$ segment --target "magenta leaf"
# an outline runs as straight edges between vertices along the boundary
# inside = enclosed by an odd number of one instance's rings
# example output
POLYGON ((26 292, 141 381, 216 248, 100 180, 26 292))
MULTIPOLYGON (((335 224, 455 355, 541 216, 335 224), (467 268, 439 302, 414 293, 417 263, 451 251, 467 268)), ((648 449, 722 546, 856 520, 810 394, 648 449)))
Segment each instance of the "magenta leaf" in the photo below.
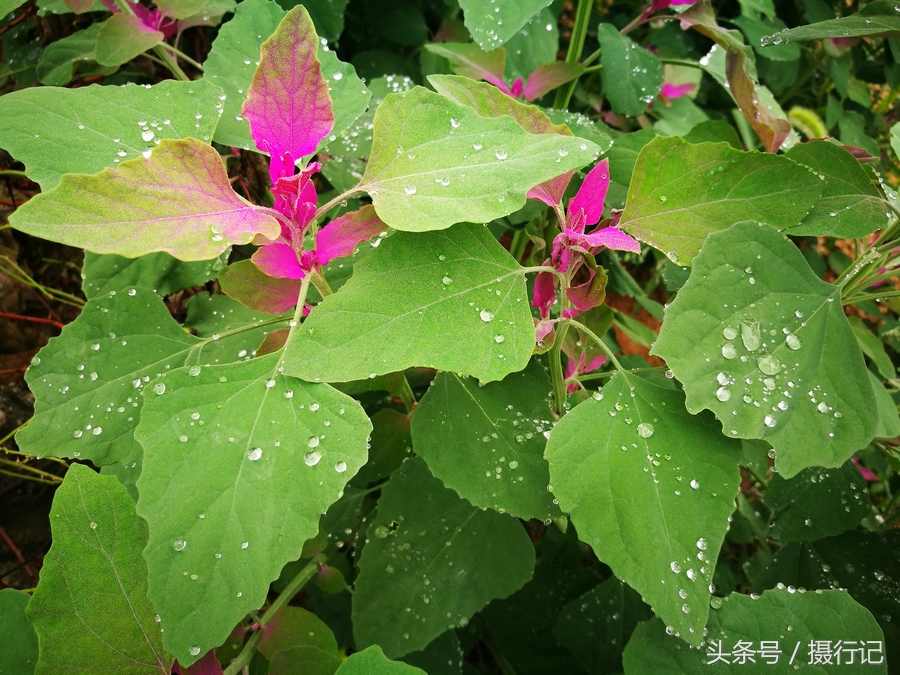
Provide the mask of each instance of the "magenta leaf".
POLYGON ((178 675, 222 675, 223 670, 215 654, 215 648, 208 652, 198 661, 186 668, 176 662, 172 671, 178 675))
POLYGON ((315 187, 311 180, 312 175, 321 169, 321 164, 317 162, 312 162, 303 169, 299 174, 293 175, 294 165, 291 155, 287 152, 286 157, 291 158, 284 164, 280 158, 273 157, 270 166, 270 172, 273 176, 274 187, 271 192, 275 198, 275 209, 287 216, 302 228, 311 221, 315 213, 317 200, 317 195, 315 187))
POLYGON ((579 190, 569 203, 567 215, 568 226, 573 226, 575 218, 582 209, 584 213, 584 225, 572 228, 583 233, 584 227, 598 223, 602 216, 604 202, 610 180, 609 173, 608 160, 604 159, 595 166, 587 175, 579 190))
POLYGON ((305 272, 301 267, 294 248, 288 243, 276 242, 260 247, 252 256, 253 263, 266 275, 277 278, 286 279, 299 279, 305 277, 305 272))
POLYGON ((611 249, 629 251, 636 253, 640 253, 640 244, 629 235, 616 227, 606 227, 588 234, 583 234, 566 227, 565 233, 570 240, 578 243, 585 244, 592 248, 603 246, 611 249))
POLYGON ((663 97, 671 99, 676 99, 684 96, 694 91, 697 87, 697 85, 692 83, 681 84, 679 85, 664 83, 660 95, 663 97))
POLYGON ((579 77, 584 71, 583 67, 577 64, 564 62, 555 62, 540 66, 528 76, 524 92, 524 98, 530 102, 566 83, 579 77))
POLYGON ((552 207, 556 207, 561 203, 565 190, 569 183, 575 171, 570 171, 557 177, 536 186, 527 193, 527 198, 541 201, 552 207))
POLYGON ((334 120, 328 86, 322 75, 317 55, 318 39, 312 22, 305 8, 297 5, 286 15, 272 36, 261 45, 260 64, 247 91, 247 99, 243 105, 243 115, 249 122, 251 134, 258 148, 270 154, 281 173, 273 173, 273 183, 281 175, 292 176, 294 161, 314 152, 318 144, 332 129, 334 120))
MULTIPOLYGON (((549 309, 555 300, 555 279, 553 274, 549 272, 539 272, 535 280, 534 287, 532 305, 540 310, 541 319, 546 319, 549 314, 549 309)), ((542 339, 539 336, 538 340, 542 339)))
POLYGON ((56 187, 35 197, 19 208, 9 219, 17 229, 37 236, 100 253, 113 253, 131 258, 163 250, 182 261, 211 260, 233 245, 249 243, 257 233, 271 240, 279 236, 280 228, 278 222, 238 196, 232 188, 221 157, 215 149, 195 139, 164 139, 150 155, 121 163, 117 169, 106 169, 95 175, 69 174, 63 176, 56 187))
POLYGON ((337 218, 318 232, 316 238, 316 248, 318 264, 324 266, 336 258, 351 255, 358 244, 371 238, 388 229, 387 225, 380 220, 371 205, 367 205, 358 211, 343 215, 337 218))
POLYGON ((483 80, 499 88, 507 95, 511 95, 511 91, 504 82, 503 77, 506 60, 506 55, 504 49, 500 48, 485 53, 478 45, 470 43, 432 43, 424 45, 427 50, 448 60, 451 68, 455 74, 476 80, 483 80))
POLYGON ((291 278, 274 278, 265 274, 250 260, 242 260, 226 267, 219 274, 219 282, 225 294, 253 310, 271 314, 280 314, 296 306, 301 284, 299 280, 291 278))
POLYGON ((581 312, 586 312, 591 309, 600 305, 604 301, 606 294, 605 290, 606 286, 607 278, 605 274, 598 274, 587 266, 583 266, 578 274, 587 273, 588 280, 576 286, 572 286, 566 290, 566 296, 571 303, 581 312))

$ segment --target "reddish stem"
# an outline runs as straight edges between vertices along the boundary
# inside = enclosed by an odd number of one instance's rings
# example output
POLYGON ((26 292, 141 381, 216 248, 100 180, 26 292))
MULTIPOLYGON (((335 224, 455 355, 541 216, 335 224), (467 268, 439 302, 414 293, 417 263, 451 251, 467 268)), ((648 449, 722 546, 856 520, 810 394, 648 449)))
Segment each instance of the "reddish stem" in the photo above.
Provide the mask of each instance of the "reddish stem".
POLYGON ((25 20, 33 14, 36 6, 32 5, 25 9, 23 14, 9 22, 6 26, 0 28, 0 36, 12 28, 25 20))
POLYGON ((0 536, 22 565, 24 569, 35 582, 38 583, 38 576, 27 562, 13 542, 2 527, 0 527, 0 536))
POLYGON ((64 324, 56 320, 25 316, 11 313, 0 312, 0 318, 5 318, 9 319, 20 320, 36 323, 51 325, 60 329, 64 328, 64 324))

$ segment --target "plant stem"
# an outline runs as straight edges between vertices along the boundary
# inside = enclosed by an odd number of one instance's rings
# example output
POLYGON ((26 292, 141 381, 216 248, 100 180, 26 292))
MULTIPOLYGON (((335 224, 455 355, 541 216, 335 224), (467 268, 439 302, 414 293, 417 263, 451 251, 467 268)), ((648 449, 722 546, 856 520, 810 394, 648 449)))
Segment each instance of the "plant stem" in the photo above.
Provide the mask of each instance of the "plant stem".
POLYGON ((163 47, 162 45, 156 45, 153 49, 169 71, 174 75, 176 79, 183 81, 190 81, 190 79, 168 52, 163 47))
POLYGON ((0 170, 0 176, 18 177, 27 178, 27 174, 23 171, 13 170, 0 170))
POLYGON ((45 471, 36 468, 22 462, 13 461, 8 459, 0 458, 0 464, 14 467, 19 470, 28 471, 44 478, 52 483, 58 483, 64 480, 60 477, 45 471))
POLYGON ((193 66, 201 72, 204 72, 204 66, 187 55, 175 47, 167 43, 163 43, 163 47, 171 52, 177 57, 185 61, 193 66))
MULTIPOLYGON (((296 308, 291 323, 288 337, 285 343, 285 347, 289 343, 293 336, 296 332, 301 323, 303 314, 302 314, 311 281, 310 275, 306 275, 302 280, 296 308)), ((283 351, 275 372, 283 365, 285 351, 283 351)))
POLYGON ((567 397, 567 389, 561 362, 561 350, 568 328, 568 323, 563 322, 557 329, 554 343, 549 353, 550 371, 553 390, 553 412, 558 416, 562 416, 565 412, 565 404, 567 397))
MULTIPOLYGON (((583 49, 588 27, 591 11, 593 4, 593 0, 579 0, 574 24, 565 62, 575 64, 577 63, 583 49)), ((577 81, 577 79, 560 86, 557 90, 553 106, 556 109, 567 109, 577 81)))
POLYGON ((346 200, 355 195, 363 192, 361 188, 356 187, 335 197, 317 210, 314 217, 316 220, 336 206, 340 204, 342 201, 346 200))
POLYGON ((312 284, 323 299, 328 296, 333 294, 333 291, 323 275, 316 273, 311 273, 310 275, 312 284))
POLYGON ((408 414, 413 412, 416 405, 415 397, 405 373, 401 373, 400 382, 400 390, 397 392, 402 400, 408 414))
POLYGON ((568 323, 591 338, 607 355, 617 370, 623 372, 626 370, 618 361, 610 349, 601 338, 588 328, 576 320, 568 320, 568 323))
POLYGON ((894 297, 900 297, 900 290, 892 290, 894 291, 877 292, 873 293, 857 294, 843 299, 842 303, 846 305, 853 304, 865 301, 870 300, 894 297))
POLYGON ((524 228, 514 232, 509 251, 510 253, 517 262, 521 262, 521 258, 526 248, 529 239, 527 233, 524 228))
MULTIPOLYGON (((262 616, 258 623, 260 627, 267 625, 277 611, 288 603, 316 573, 319 563, 319 557, 312 560, 299 572, 262 616)), ((245 666, 249 664, 263 635, 264 631, 256 630, 244 646, 241 652, 223 672, 223 675, 237 675, 245 666)))

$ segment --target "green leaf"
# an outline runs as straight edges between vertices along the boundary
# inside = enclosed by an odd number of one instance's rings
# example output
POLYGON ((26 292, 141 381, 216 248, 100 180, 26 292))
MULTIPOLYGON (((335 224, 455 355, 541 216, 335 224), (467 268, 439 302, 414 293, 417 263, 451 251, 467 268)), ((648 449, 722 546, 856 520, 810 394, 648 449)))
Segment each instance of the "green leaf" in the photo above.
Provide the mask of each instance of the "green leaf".
POLYGON ((561 513, 548 492, 549 470, 543 455, 546 437, 553 424, 546 393, 552 389, 549 378, 541 363, 533 359, 525 370, 509 375, 501 381, 481 386, 476 382, 453 373, 440 373, 418 405, 412 417, 411 431, 415 452, 426 461, 432 473, 447 486, 476 506, 494 509, 523 519, 560 517, 561 513))
POLYGON ((556 18, 550 10, 545 8, 528 20, 520 30, 511 38, 507 42, 505 48, 507 57, 506 70, 508 81, 513 81, 519 77, 526 79, 535 70, 542 65, 554 62, 559 45, 559 32, 556 18))
POLYGON ((56 187, 33 198, 17 210, 10 221, 15 228, 33 235, 100 253, 112 253, 132 258, 158 251, 167 252, 181 260, 194 261, 216 258, 233 244, 249 243, 257 233, 274 240, 280 233, 280 226, 274 218, 259 211, 235 193, 230 184, 222 158, 215 149, 194 139, 166 140, 147 158, 142 157, 122 163, 118 169, 106 169, 95 175, 65 175, 56 187))
POLYGON ((239 619, 263 605, 271 581, 277 578, 284 564, 300 557, 303 542, 317 535, 320 514, 337 500, 348 479, 366 462, 366 440, 372 427, 359 404, 327 385, 307 383, 276 373, 277 355, 234 364, 172 371, 157 379, 148 395, 135 436, 144 449, 144 468, 138 483, 138 513, 147 521, 151 535, 144 553, 150 572, 148 593, 161 617, 165 645, 185 667, 195 661, 197 656, 222 643, 239 619))
POLYGON ((890 143, 896 157, 900 159, 900 121, 890 128, 890 143))
POLYGON ((87 61, 94 60, 94 51, 98 33, 102 24, 96 23, 83 30, 78 31, 62 39, 52 43, 45 48, 37 69, 37 75, 42 84, 56 86, 66 85, 72 78, 74 66, 80 61, 87 61))
MULTIPOLYGON (((286 12, 274 0, 245 0, 238 5, 234 17, 220 29, 205 63, 204 79, 222 88, 225 94, 222 118, 215 130, 214 140, 219 143, 248 150, 257 149, 250 135, 248 123, 242 116, 242 106, 260 58, 260 46, 276 29, 286 12)), ((323 76, 328 83, 335 121, 330 136, 337 136, 365 111, 371 96, 351 65, 338 60, 336 55, 321 44, 317 54, 323 76)), ((320 147, 328 141, 323 140, 320 147)))
POLYGON ((636 162, 620 226, 634 236, 664 252, 672 261, 686 266, 700 250, 709 235, 740 221, 755 220, 782 229, 794 227, 800 223, 821 194, 825 184, 814 172, 783 157, 766 153, 737 151, 725 143, 690 144, 676 137, 661 137, 652 140, 644 146, 636 162))
POLYGON ((24 0, 0 0, 0 19, 4 18, 17 8, 24 4, 24 0))
POLYGON ((797 226, 790 230, 790 235, 831 236, 845 238, 860 238, 886 226, 886 212, 889 207, 873 185, 870 178, 857 159, 841 146, 825 141, 811 141, 793 146, 784 156, 798 163, 810 167, 815 172, 824 176, 825 184, 820 198, 809 215, 797 226))
POLYGON ((144 151, 154 148, 162 139, 191 137, 209 141, 218 120, 221 89, 204 81, 180 82, 169 80, 148 88, 133 83, 120 87, 94 85, 74 89, 41 87, 25 89, 4 95, 0 107, 0 145, 25 164, 27 174, 46 191, 57 184, 62 174, 71 173, 93 174, 116 166, 127 158, 139 157, 144 151))
POLYGON ((852 462, 847 462, 836 469, 806 468, 788 481, 775 473, 765 493, 765 504, 771 511, 770 533, 781 542, 796 541, 811 541, 843 532, 855 528, 871 510, 866 481, 852 462))
POLYGON ((778 19, 764 19, 742 16, 734 19, 733 23, 739 27, 747 38, 747 41, 759 55, 767 59, 780 62, 789 62, 798 60, 800 56, 800 49, 796 44, 781 42, 777 43, 764 39, 767 35, 785 30, 787 26, 778 19))
POLYGON ((30 619, 26 616, 25 609, 31 597, 29 594, 10 588, 0 589, 0 630, 4 636, 5 645, 0 654, 0 673, 11 675, 32 675, 38 659, 38 639, 30 619))
POLYGON ((166 296, 183 289, 205 284, 209 280, 214 278, 225 262, 220 258, 208 261, 192 262, 186 263, 178 260, 166 253, 155 253, 131 259, 115 255, 100 255, 86 251, 84 264, 82 269, 83 277, 82 289, 86 297, 90 298, 108 295, 110 291, 122 291, 130 287, 138 287, 152 290, 160 296, 166 296))
POLYGON ((553 630, 557 640, 575 655, 580 665, 589 673, 621 672, 621 660, 622 652, 637 624, 651 618, 652 614, 635 591, 614 576, 568 604, 560 613, 553 630))
POLYGON ((160 0, 155 3, 158 9, 168 17, 180 20, 188 18, 200 12, 209 2, 209 0, 160 0))
POLYGON ((793 243, 769 226, 741 222, 725 231, 713 233, 695 260, 691 276, 668 309, 653 353, 662 357, 685 387, 688 410, 695 414, 703 409, 712 410, 723 424, 723 432, 735 438, 763 438, 775 449, 778 472, 787 479, 809 466, 839 467, 858 449, 866 446, 874 434, 876 420, 873 395, 859 347, 840 305, 840 289, 817 278, 793 243))
POLYGON ((597 145, 602 153, 610 151, 613 141, 608 132, 608 128, 600 122, 591 119, 580 113, 573 113, 562 110, 549 110, 545 112, 554 124, 565 124, 576 137, 586 139, 597 145))
POLYGON ((732 147, 738 150, 742 149, 741 141, 733 126, 722 120, 709 120, 696 125, 688 134, 683 137, 687 142, 695 144, 707 142, 726 142, 732 147))
POLYGON ((368 541, 359 559, 359 572, 353 597, 353 626, 358 646, 378 644, 391 658, 421 649, 449 627, 466 624, 472 615, 493 599, 506 597, 522 586, 533 575, 534 549, 525 531, 516 519, 490 511, 485 511, 460 498, 431 475, 422 459, 414 458, 405 463, 382 490, 377 513, 368 531, 368 541))
POLYGON ((120 672, 138 675, 156 673, 169 675, 173 659, 163 652, 160 625, 154 621, 154 609, 147 597, 147 568, 140 553, 147 540, 147 525, 136 516, 133 501, 115 478, 100 476, 85 466, 71 465, 62 486, 56 492, 50 519, 54 544, 43 562, 41 580, 26 611, 38 635, 40 651, 36 674, 120 672))
POLYGON ((446 231, 420 234, 398 233, 384 239, 380 246, 355 266, 354 275, 341 289, 315 308, 286 346, 285 372, 309 381, 345 382, 420 366, 472 375, 488 383, 525 368, 534 347, 534 332, 522 269, 482 225, 460 224, 446 231))
POLYGON ((113 15, 105 21, 99 30, 96 41, 95 54, 97 62, 106 66, 118 66, 124 64, 164 41, 164 35, 161 31, 151 29, 140 20, 136 15, 122 12, 113 15))
POLYGON ((393 228, 410 231, 444 229, 457 222, 487 222, 514 212, 525 205, 527 191, 537 184, 588 163, 598 148, 585 140, 553 134, 531 134, 505 115, 497 118, 480 117, 473 109, 452 102, 423 88, 415 88, 409 92, 388 95, 375 112, 372 151, 359 189, 370 193, 379 217, 393 228))
POLYGON ((871 37, 900 37, 900 3, 896 0, 875 0, 864 7, 861 11, 846 17, 819 22, 809 25, 781 31, 763 39, 763 43, 779 44, 783 42, 792 42, 834 38, 871 37))
POLYGON ((298 646, 309 646, 336 655, 338 650, 336 639, 330 629, 313 613, 298 607, 285 606, 281 608, 263 628, 263 635, 258 645, 258 651, 270 660, 276 652, 298 646))
POLYGON ((887 391, 879 378, 870 371, 868 373, 875 395, 878 417, 878 421, 875 433, 876 436, 880 436, 893 437, 900 436, 900 417, 896 403, 887 391))
POLYGON ((301 672, 305 675, 333 675, 338 669, 342 662, 336 653, 327 652, 313 646, 298 646, 280 650, 274 653, 268 665, 267 675, 290 675, 301 672))
POLYGON ((219 279, 223 292, 249 308, 264 313, 275 314, 288 311, 297 304, 301 283, 299 279, 276 278, 265 275, 251 260, 241 260, 223 269, 220 274, 219 279))
MULTIPOLYGON (((317 34, 331 42, 336 41, 344 31, 344 13, 349 0, 305 0, 303 3, 313 20, 317 34)), ((292 0, 282 0, 285 9, 290 9, 289 5, 297 4, 292 0)))
POLYGON ((414 675, 426 673, 419 668, 400 662, 392 661, 386 657, 378 645, 374 645, 352 655, 341 664, 340 668, 336 671, 336 675, 414 675))
POLYGON ((402 464, 405 459, 411 456, 412 442, 410 435, 410 416, 389 408, 384 408, 371 416, 373 431, 370 442, 368 461, 352 482, 357 486, 366 487, 370 484, 388 477, 402 464))
POLYGON ((597 38, 600 44, 604 89, 613 111, 630 116, 636 116, 644 113, 660 91, 663 83, 663 65, 655 55, 637 44, 627 36, 621 35, 616 27, 609 23, 599 23, 597 38))
POLYGON ((461 648, 460 641, 455 631, 449 629, 430 643, 424 650, 407 654, 401 659, 406 663, 420 668, 430 675, 462 675, 465 655, 461 648))
POLYGON ((488 6, 478 0, 460 0, 459 4, 464 13, 464 22, 473 39, 483 49, 487 51, 497 48, 509 40, 536 14, 550 4, 550 0, 498 0, 488 6))
POLYGON ((686 413, 682 393, 624 371, 614 376, 603 388, 599 399, 589 399, 564 416, 553 430, 544 453, 550 464, 551 489, 579 532, 580 539, 591 546, 598 558, 611 567, 615 575, 635 589, 662 619, 684 634, 691 644, 699 644, 707 616, 716 555, 724 539, 739 483, 739 446, 723 436, 709 416, 694 417, 686 413))
POLYGON ((733 675, 749 672, 793 673, 797 669, 837 675, 844 673, 888 673, 883 658, 883 634, 871 614, 843 591, 818 591, 814 593, 797 594, 782 590, 770 590, 758 597, 733 594, 721 600, 720 609, 710 613, 709 642, 704 650, 687 649, 682 641, 669 635, 660 620, 654 619, 638 626, 624 653, 624 673, 665 673, 733 675), (814 642, 828 643, 832 659, 811 667, 810 644, 814 642), (745 641, 754 652, 754 663, 732 658, 738 641, 745 641), (778 643, 777 652, 767 657, 756 653, 762 641, 778 643), (844 661, 839 665, 833 651, 842 643, 844 661), (852 666, 847 661, 850 649, 857 649, 852 666), (860 665, 861 653, 872 657, 869 663, 860 665), (880 653, 873 642, 881 645, 880 653))
POLYGON ((896 370, 890 358, 887 354, 883 343, 862 321, 859 317, 847 317, 861 350, 875 365, 883 379, 888 380, 896 377, 896 370))
POLYGON ((33 361, 25 377, 36 398, 34 419, 15 436, 20 448, 40 456, 48 455, 86 459, 99 466, 138 459, 141 451, 131 436, 141 413, 141 390, 151 379, 167 369, 183 365, 189 351, 203 342, 186 333, 171 317, 158 295, 143 289, 132 290, 89 300, 76 320, 64 328, 61 335, 50 342, 33 361))

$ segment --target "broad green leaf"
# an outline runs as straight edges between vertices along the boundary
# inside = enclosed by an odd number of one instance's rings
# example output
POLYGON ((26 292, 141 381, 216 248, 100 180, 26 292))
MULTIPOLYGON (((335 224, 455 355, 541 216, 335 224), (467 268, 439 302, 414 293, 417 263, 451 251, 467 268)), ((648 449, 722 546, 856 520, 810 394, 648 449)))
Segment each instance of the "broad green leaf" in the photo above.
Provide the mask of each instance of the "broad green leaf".
POLYGON ((172 658, 163 652, 160 626, 154 619, 154 609, 147 597, 147 567, 140 554, 147 540, 147 526, 135 513, 133 501, 115 478, 100 476, 85 466, 75 464, 70 467, 62 486, 56 492, 50 518, 53 544, 44 561, 40 582, 26 611, 38 635, 40 655, 35 673, 50 675, 65 673, 92 675, 98 672, 113 672, 139 675, 155 673, 169 675, 172 664, 172 658))
POLYGON ((900 656, 900 618, 896 614, 897 603, 895 573, 896 561, 900 552, 900 532, 893 530, 878 532, 851 530, 840 535, 806 543, 789 543, 779 549, 772 564, 757 579, 752 589, 755 593, 782 584, 808 589, 845 589, 858 602, 872 612, 885 634, 889 658, 900 656))
POLYGON ((210 0, 200 12, 179 22, 178 27, 182 33, 190 27, 207 26, 215 27, 220 25, 224 16, 235 11, 237 2, 234 0, 210 0))
POLYGON ((771 511, 770 531, 772 536, 782 542, 795 541, 811 541, 843 532, 855 528, 871 510, 866 481, 852 462, 847 462, 836 469, 806 468, 788 481, 775 473, 765 493, 765 504, 771 511))
POLYGON ((876 436, 880 436, 893 437, 900 436, 900 417, 896 403, 887 391, 879 378, 870 371, 868 373, 875 395, 876 403, 878 414, 878 421, 875 433, 876 436))
POLYGON ((529 19, 517 33, 506 43, 505 48, 507 57, 506 70, 507 80, 511 82, 519 77, 526 78, 535 70, 542 65, 554 62, 559 45, 559 33, 556 18, 550 10, 545 8, 529 19))
POLYGON ((604 386, 599 399, 588 399, 562 418, 551 433, 545 453, 550 465, 551 489, 577 529, 581 540, 590 545, 599 559, 611 567, 616 576, 638 591, 659 617, 679 631, 694 645, 700 642, 707 617, 715 559, 723 541, 739 483, 739 446, 722 435, 709 416, 693 417, 684 410, 684 397, 679 390, 665 387, 627 372, 620 372, 604 386))
POLYGON ((42 87, 25 89, 4 95, 0 107, 0 146, 26 165, 26 173, 46 191, 55 186, 64 173, 94 174, 153 148, 166 138, 197 138, 208 141, 219 118, 221 89, 204 81, 184 82, 169 80, 150 87, 134 84, 118 87, 94 85, 74 89, 42 87))
POLYGON ((379 646, 374 645, 352 655, 340 665, 335 675, 424 675, 425 671, 410 665, 388 659, 379 646))
POLYGON ((472 109, 481 116, 487 118, 496 118, 502 115, 509 115, 523 128, 533 134, 559 134, 572 137, 572 132, 563 124, 554 124, 544 111, 536 106, 523 103, 502 92, 496 87, 489 84, 472 80, 468 78, 450 75, 432 75, 427 79, 437 92, 449 100, 472 109))
POLYGON ((353 484, 362 487, 388 477, 411 455, 412 442, 410 434, 410 416, 389 408, 384 408, 371 416, 373 431, 370 441, 368 461, 354 479, 353 484))
POLYGON ((763 39, 763 44, 804 41, 833 38, 871 37, 900 37, 900 3, 896 0, 876 0, 866 5, 861 11, 845 17, 823 21, 812 24, 778 32, 763 39))
MULTIPOLYGON (((222 88, 225 94, 222 118, 215 130, 215 142, 245 149, 256 149, 250 134, 247 121, 243 118, 241 109, 260 58, 260 46, 275 30, 286 13, 274 0, 246 0, 238 5, 234 17, 221 28, 205 63, 204 79, 222 88)), ((322 44, 317 52, 322 74, 328 83, 335 121, 331 136, 336 136, 354 122, 365 110, 371 96, 351 65, 338 60, 335 54, 322 44)))
POLYGON ((126 258, 115 255, 100 255, 86 251, 84 264, 82 269, 83 277, 82 289, 87 298, 98 297, 111 291, 122 291, 130 287, 138 287, 152 290, 161 296, 165 296, 186 288, 204 284, 215 276, 225 263, 221 258, 205 261, 185 263, 174 258, 166 253, 155 253, 133 259, 126 258))
POLYGON ((695 413, 708 408, 721 420, 723 432, 732 437, 764 439, 774 448, 778 472, 787 479, 809 466, 839 467, 858 449, 866 446, 873 436, 876 422, 873 393, 858 345, 840 305, 840 289, 817 278, 793 243, 771 227, 754 223, 741 223, 711 236, 694 262, 691 277, 671 304, 652 353, 662 357, 685 387, 688 411, 695 413))
POLYGON ((726 143, 690 144, 676 137, 661 137, 652 140, 642 149, 635 166, 620 226, 632 235, 664 252, 675 263, 689 266, 709 235, 740 221, 755 220, 781 229, 792 228, 803 220, 824 189, 825 183, 811 170, 783 157, 766 153, 737 151, 726 143))
POLYGON ((896 157, 900 159, 900 121, 890 128, 890 143, 896 157))
POLYGON ((166 140, 151 154, 121 164, 118 169, 107 169, 96 175, 65 175, 56 187, 35 197, 17 210, 10 221, 15 228, 33 235, 94 251, 134 257, 163 250, 183 261, 209 260, 218 256, 232 245, 248 243, 257 233, 274 240, 280 233, 280 226, 274 218, 259 211, 235 193, 230 184, 222 158, 215 149, 194 139, 166 140))
POLYGON ((338 646, 333 634, 327 626, 313 613, 298 607, 285 606, 279 610, 262 629, 263 635, 258 645, 258 650, 269 660, 278 651, 299 646, 310 646, 337 655, 338 646))
POLYGON ((502 45, 509 40, 536 14, 550 4, 550 0, 497 0, 489 5, 477 0, 460 0, 459 4, 464 13, 464 22, 473 39, 481 48, 489 51, 502 45))
POLYGON ((160 0, 155 3, 158 9, 168 17, 181 20, 186 19, 200 12, 209 2, 209 0, 160 0))
MULTIPOLYGON (((302 3, 307 8, 314 22, 317 34, 331 42, 337 41, 344 29, 344 13, 349 0, 306 0, 302 3)), ((295 0, 282 0, 282 4, 287 8, 295 0)))
POLYGON ((264 274, 251 260, 243 260, 232 264, 222 270, 219 279, 223 292, 249 308, 271 314, 286 312, 297 304, 301 283, 299 279, 274 278, 264 274))
POLYGON ((407 654, 401 659, 406 663, 420 668, 430 675, 462 675, 465 655, 461 647, 459 638, 454 630, 448 630, 432 641, 424 650, 407 654))
POLYGON ((886 380, 894 378, 896 374, 896 369, 886 352, 884 344, 862 321, 859 317, 847 317, 861 350, 874 364, 882 378, 886 380))
POLYGON ((139 459, 140 449, 132 438, 141 410, 140 390, 154 377, 170 368, 183 365, 189 351, 203 343, 187 333, 173 320, 159 297, 146 289, 133 289, 89 300, 76 320, 64 328, 61 335, 50 342, 33 361, 25 377, 35 395, 35 417, 15 436, 20 448, 40 456, 48 455, 86 459, 98 466, 139 459))
POLYGON ((620 34, 617 28, 609 23, 600 23, 598 27, 598 39, 601 50, 601 58, 604 89, 613 111, 629 116, 636 116, 644 113, 660 91, 663 83, 663 65, 655 55, 626 36, 620 34))
POLYGON ((0 652, 0 673, 7 675, 32 675, 38 659, 38 639, 31 621, 26 615, 25 611, 31 597, 29 594, 10 588, 0 589, 0 634, 4 635, 4 647, 0 652))
POLYGON ((597 149, 592 142, 556 134, 531 134, 507 116, 484 118, 470 108, 455 103, 422 87, 407 92, 388 95, 376 111, 372 151, 359 189, 370 193, 379 217, 393 228, 411 231, 444 229, 457 222, 486 222, 513 212, 525 205, 527 191, 536 184, 588 163, 597 149))
POLYGON ((732 147, 738 150, 742 149, 740 138, 732 125, 723 120, 710 120, 701 123, 692 128, 690 132, 682 138, 688 142, 695 144, 707 142, 726 142, 732 147))
POLYGON ((743 16, 735 18, 733 22, 739 27, 747 38, 747 41, 759 55, 767 59, 780 62, 789 62, 798 60, 800 56, 800 48, 795 44, 781 42, 777 43, 764 39, 767 35, 784 30, 786 26, 780 19, 751 18, 743 16))
POLYGON ((533 575, 534 549, 525 531, 516 519, 490 511, 485 511, 460 498, 431 475, 422 459, 414 458, 404 464, 382 490, 377 513, 368 530, 368 541, 359 560, 359 572, 353 597, 354 635, 359 646, 378 644, 391 658, 421 649, 449 627, 466 624, 471 616, 494 598, 506 597, 522 586, 533 575))
POLYGON ((162 32, 150 28, 145 24, 134 14, 120 12, 111 16, 104 22, 98 33, 95 50, 95 56, 98 63, 107 66, 118 66, 126 63, 146 51, 163 42, 164 36, 162 32))
POLYGON ((574 136, 591 141, 599 147, 601 154, 609 151, 614 142, 607 132, 608 128, 600 122, 593 120, 582 114, 559 110, 547 110, 547 115, 555 125, 565 124, 570 130, 574 136))
POLYGON ((380 246, 355 266, 353 277, 339 290, 316 307, 286 346, 285 372, 309 381, 344 382, 402 370, 412 366, 423 366, 471 375, 488 383, 525 368, 534 347, 534 332, 522 269, 493 237, 488 229, 480 225, 460 224, 446 231, 416 234, 398 233, 384 239, 380 246))
POLYGON ((234 364, 174 370, 157 379, 149 391, 135 436, 144 449, 144 467, 138 483, 138 512, 147 522, 151 533, 144 555, 150 571, 148 592, 161 618, 165 646, 184 666, 195 662, 197 656, 222 643, 239 619, 263 605, 270 582, 278 577, 285 563, 299 558, 303 543, 317 534, 320 514, 337 500, 348 479, 365 463, 366 443, 371 427, 359 403, 326 385, 308 383, 276 373, 277 355, 234 364))
POLYGON ((886 673, 882 632, 870 613, 843 591, 821 591, 799 594, 785 590, 770 590, 758 597, 736 594, 715 601, 721 607, 710 613, 709 638, 703 649, 689 649, 682 640, 670 635, 659 618, 639 624, 626 649, 623 657, 625 674, 662 673, 736 675, 748 672, 787 674, 797 670, 838 675, 845 673, 886 673), (815 659, 811 645, 822 644, 831 660, 815 659), (751 662, 734 653, 753 649, 751 662), (843 645, 840 663, 834 652, 843 645), (855 660, 849 662, 851 651, 855 660), (861 662, 864 655, 868 663, 861 662))
POLYGON ((0 19, 4 18, 20 6, 23 5, 25 0, 0 0, 0 19))
POLYGON ((37 75, 42 84, 54 86, 62 86, 68 83, 72 78, 74 66, 80 61, 94 60, 94 53, 97 36, 102 24, 96 23, 83 30, 78 31, 62 39, 52 43, 45 48, 40 62, 37 67, 37 75))
POLYGON ((888 205, 872 184, 871 180, 857 159, 841 146, 824 141, 811 141, 795 145, 784 156, 798 163, 812 168, 815 172, 824 176, 825 182, 821 197, 801 223, 789 231, 793 235, 832 236, 844 238, 860 238, 886 226, 888 205))
POLYGON ((282 649, 274 653, 268 664, 267 675, 291 675, 301 672, 305 675, 333 675, 343 663, 336 653, 328 652, 316 647, 304 645, 282 649))
POLYGON ((432 473, 450 488, 476 506, 493 509, 524 519, 536 518, 541 520, 562 515, 548 491, 549 471, 543 456, 546 436, 553 424, 546 394, 552 389, 549 378, 541 363, 533 359, 525 370, 509 375, 501 381, 481 386, 476 381, 451 373, 440 373, 418 405, 412 417, 411 431, 415 452, 426 461, 432 473))
POLYGON ((622 652, 637 624, 651 618, 652 614, 635 591, 614 576, 568 604, 561 612, 552 631, 559 642, 575 655, 580 665, 589 673, 610 673, 621 672, 621 660, 622 652))

